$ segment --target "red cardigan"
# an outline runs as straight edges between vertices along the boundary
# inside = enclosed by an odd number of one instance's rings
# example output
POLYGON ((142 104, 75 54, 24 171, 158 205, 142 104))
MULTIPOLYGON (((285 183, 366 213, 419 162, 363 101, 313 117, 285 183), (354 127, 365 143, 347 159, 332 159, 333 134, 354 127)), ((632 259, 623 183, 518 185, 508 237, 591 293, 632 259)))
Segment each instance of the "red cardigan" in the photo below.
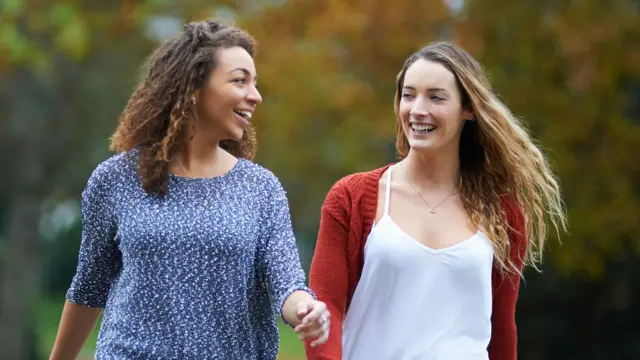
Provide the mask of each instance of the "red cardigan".
MULTIPOLYGON (((319 300, 326 303, 331 314, 331 324, 329 340, 325 344, 312 348, 306 343, 305 348, 308 360, 342 360, 342 325, 363 268, 364 258, 364 245, 372 226, 376 214, 379 180, 382 174, 390 165, 368 172, 350 175, 338 181, 330 190, 322 207, 320 226, 316 247, 310 271, 310 286, 317 295, 319 300)), ((493 300, 492 321, 492 335, 488 350, 490 360, 517 360, 515 310, 520 280, 517 275, 502 275, 494 265, 492 276, 493 300)), ((514 201, 504 199, 502 203, 503 211, 512 229, 510 233, 511 247, 511 259, 520 270, 522 267, 527 241, 524 229, 524 219, 521 211, 514 201)))

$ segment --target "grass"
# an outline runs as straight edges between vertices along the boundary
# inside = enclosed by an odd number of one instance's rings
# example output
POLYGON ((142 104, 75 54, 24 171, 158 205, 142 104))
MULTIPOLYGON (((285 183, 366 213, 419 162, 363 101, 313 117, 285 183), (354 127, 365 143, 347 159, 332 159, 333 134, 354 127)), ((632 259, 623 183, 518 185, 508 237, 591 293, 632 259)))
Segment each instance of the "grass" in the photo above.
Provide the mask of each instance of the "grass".
MULTIPOLYGON (((54 343, 64 300, 63 298, 50 299, 42 298, 38 307, 38 337, 40 345, 40 351, 45 359, 47 358, 54 343)), ((293 330, 281 322, 278 322, 280 333, 280 351, 278 356, 278 360, 300 360, 305 359, 303 343, 297 337, 293 330)), ((78 360, 86 360, 93 359, 98 330, 97 325, 85 345, 78 360)))

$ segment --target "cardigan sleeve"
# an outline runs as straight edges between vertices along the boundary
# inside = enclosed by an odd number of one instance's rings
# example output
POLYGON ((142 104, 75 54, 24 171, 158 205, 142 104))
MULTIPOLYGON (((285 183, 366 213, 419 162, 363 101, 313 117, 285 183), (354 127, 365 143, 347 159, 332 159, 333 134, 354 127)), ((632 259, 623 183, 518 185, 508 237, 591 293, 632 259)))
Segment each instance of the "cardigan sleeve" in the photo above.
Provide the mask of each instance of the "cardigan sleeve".
POLYGON ((345 315, 345 310, 348 293, 348 254, 350 203, 341 182, 337 182, 328 193, 322 207, 319 231, 310 271, 309 283, 311 288, 316 294, 319 300, 326 304, 331 315, 330 333, 327 343, 311 348, 309 343, 305 343, 305 349, 308 360, 342 360, 342 326, 345 315))
MULTIPOLYGON (((495 265, 492 276, 493 298, 492 325, 492 335, 488 350, 490 360, 517 360, 517 333, 515 319, 515 312, 519 289, 520 279, 518 274, 502 274, 495 265)), ((527 241, 524 217, 520 209, 513 200, 506 202, 504 207, 508 222, 511 228, 509 232, 510 242, 510 257, 516 267, 521 271, 526 251, 527 241)))

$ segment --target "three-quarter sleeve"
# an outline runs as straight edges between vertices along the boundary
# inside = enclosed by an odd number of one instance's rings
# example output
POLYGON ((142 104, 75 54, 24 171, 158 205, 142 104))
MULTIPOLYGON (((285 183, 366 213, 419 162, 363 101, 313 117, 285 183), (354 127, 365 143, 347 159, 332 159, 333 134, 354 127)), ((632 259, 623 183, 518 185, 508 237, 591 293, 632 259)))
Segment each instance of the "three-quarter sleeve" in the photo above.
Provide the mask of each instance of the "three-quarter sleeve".
POLYGON ((70 302, 91 307, 101 308, 105 306, 111 285, 121 266, 121 257, 115 239, 117 230, 115 217, 109 191, 109 170, 102 166, 98 166, 91 175, 82 194, 82 212, 81 216, 82 226, 82 236, 76 273, 67 292, 66 297, 70 302))
POLYGON ((259 246, 259 260, 275 310, 285 322, 282 312, 286 299, 294 292, 298 290, 308 291, 315 299, 315 294, 307 287, 305 274, 301 266, 291 222, 289 206, 286 194, 279 181, 276 181, 269 194, 265 194, 268 198, 266 215, 263 220, 267 226, 259 246))

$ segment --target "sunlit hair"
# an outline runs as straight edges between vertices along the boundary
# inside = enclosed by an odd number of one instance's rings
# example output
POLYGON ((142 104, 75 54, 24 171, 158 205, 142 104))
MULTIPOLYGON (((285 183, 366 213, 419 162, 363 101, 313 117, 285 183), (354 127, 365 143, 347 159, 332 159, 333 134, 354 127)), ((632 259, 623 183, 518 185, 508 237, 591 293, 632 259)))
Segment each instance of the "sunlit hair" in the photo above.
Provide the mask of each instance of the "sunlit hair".
MULTIPOLYGON (((217 50, 239 46, 244 49, 253 57, 256 42, 248 33, 235 27, 224 25, 214 21, 199 21, 186 24, 183 31, 168 39, 155 50, 145 64, 146 74, 131 96, 119 120, 118 126, 111 139, 111 149, 118 152, 140 149, 138 170, 145 191, 163 196, 167 193, 169 164, 180 151, 184 149, 189 131, 195 129, 194 102, 194 93, 204 85, 217 63, 217 50)), ((255 134, 253 128, 248 128, 245 132, 241 141, 222 140, 220 146, 235 156, 253 160, 256 148, 255 134)))
POLYGON ((532 141, 530 136, 521 123, 495 95, 480 64, 463 50, 448 42, 435 42, 423 48, 409 57, 398 75, 395 99, 395 110, 397 121, 397 137, 396 148, 401 159, 406 157, 410 148, 408 140, 402 128, 398 112, 406 71, 416 60, 423 59, 441 64, 454 74, 461 96, 462 108, 473 111, 476 121, 466 121, 461 134, 460 151, 460 160, 462 181, 461 198, 472 222, 486 231, 493 245, 495 257, 502 272, 521 274, 510 258, 509 227, 504 209, 505 199, 514 203, 523 213, 528 241, 524 263, 535 268, 541 261, 549 223, 553 225, 555 231, 566 230, 566 216, 557 179, 552 172, 543 153, 532 141))

